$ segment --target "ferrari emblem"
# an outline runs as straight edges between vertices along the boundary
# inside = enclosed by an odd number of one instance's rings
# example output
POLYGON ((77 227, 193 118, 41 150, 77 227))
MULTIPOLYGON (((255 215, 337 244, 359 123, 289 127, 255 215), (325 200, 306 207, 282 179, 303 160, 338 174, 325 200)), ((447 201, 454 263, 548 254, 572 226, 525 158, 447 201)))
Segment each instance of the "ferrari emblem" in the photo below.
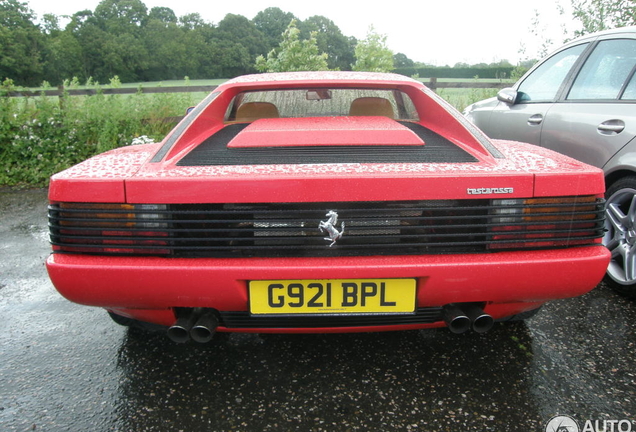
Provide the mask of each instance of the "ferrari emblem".
POLYGON ((319 228, 322 233, 326 232, 329 237, 325 237, 324 240, 332 242, 328 247, 332 247, 342 236, 344 232, 345 223, 342 221, 340 231, 336 228, 338 221, 338 216, 337 212, 331 210, 325 215, 328 217, 327 221, 321 221, 319 224, 319 228))

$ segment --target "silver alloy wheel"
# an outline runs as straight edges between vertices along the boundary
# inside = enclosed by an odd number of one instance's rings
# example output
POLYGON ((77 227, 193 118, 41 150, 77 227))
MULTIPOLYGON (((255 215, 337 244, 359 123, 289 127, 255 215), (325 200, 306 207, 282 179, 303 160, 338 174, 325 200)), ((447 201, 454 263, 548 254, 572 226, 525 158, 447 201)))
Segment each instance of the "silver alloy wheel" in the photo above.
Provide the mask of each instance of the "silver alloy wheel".
POLYGON ((606 202, 606 217, 605 224, 606 232, 602 242, 611 252, 611 259, 607 273, 616 283, 623 285, 631 285, 636 283, 636 190, 631 188, 624 188, 618 190, 609 197, 606 202))

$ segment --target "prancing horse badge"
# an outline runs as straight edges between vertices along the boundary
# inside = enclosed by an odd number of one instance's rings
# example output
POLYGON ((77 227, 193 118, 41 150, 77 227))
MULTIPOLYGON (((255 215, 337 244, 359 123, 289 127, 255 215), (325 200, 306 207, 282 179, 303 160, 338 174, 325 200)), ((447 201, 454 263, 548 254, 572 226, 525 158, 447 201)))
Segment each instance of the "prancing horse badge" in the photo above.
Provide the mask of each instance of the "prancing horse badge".
POLYGON ((326 221, 321 221, 319 224, 319 228, 322 233, 326 231, 329 237, 325 237, 324 240, 331 241, 330 248, 341 238, 344 232, 345 223, 342 221, 340 232, 336 227, 338 220, 338 216, 337 212, 330 210, 326 215, 329 219, 326 221))

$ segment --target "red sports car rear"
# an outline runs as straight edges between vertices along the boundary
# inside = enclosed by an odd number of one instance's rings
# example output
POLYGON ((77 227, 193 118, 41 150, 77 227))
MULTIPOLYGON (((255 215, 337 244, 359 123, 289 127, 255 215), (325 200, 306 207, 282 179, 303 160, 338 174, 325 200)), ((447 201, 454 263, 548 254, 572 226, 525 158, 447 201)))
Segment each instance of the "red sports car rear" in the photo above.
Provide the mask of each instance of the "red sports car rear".
POLYGON ((418 329, 448 325, 453 332, 488 330, 495 320, 526 317, 548 300, 583 295, 601 281, 610 256, 599 240, 603 233, 603 175, 600 170, 547 150, 522 143, 491 141, 419 82, 398 75, 326 72, 257 75, 237 78, 222 85, 191 112, 161 143, 126 147, 96 156, 51 178, 49 213, 53 251, 46 264, 55 287, 72 302, 106 308, 119 323, 148 322, 168 326, 171 339, 206 341, 216 332, 349 332, 418 329))

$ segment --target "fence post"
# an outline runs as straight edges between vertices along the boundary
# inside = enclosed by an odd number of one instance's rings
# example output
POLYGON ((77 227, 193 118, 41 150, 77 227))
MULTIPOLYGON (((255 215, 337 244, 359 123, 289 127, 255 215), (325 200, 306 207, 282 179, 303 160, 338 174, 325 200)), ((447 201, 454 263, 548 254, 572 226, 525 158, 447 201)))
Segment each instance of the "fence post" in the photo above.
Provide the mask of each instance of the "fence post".
POLYGON ((436 93, 437 91, 437 77, 431 77, 429 80, 428 88, 432 90, 432 91, 436 93))
POLYGON ((59 107, 61 111, 63 111, 65 107, 65 102, 64 97, 65 99, 64 92, 64 87, 65 86, 61 85, 57 87, 59 88, 58 89, 59 95, 58 93, 59 107))

